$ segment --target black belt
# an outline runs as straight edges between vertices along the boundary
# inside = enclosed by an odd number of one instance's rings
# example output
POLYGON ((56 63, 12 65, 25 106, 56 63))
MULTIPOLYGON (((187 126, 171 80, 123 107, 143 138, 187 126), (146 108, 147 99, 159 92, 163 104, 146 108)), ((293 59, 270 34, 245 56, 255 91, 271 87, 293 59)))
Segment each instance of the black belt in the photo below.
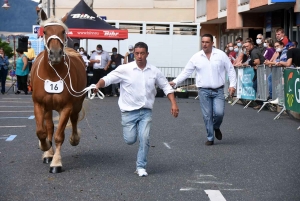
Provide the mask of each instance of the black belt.
POLYGON ((199 89, 204 89, 208 90, 217 91, 219 89, 225 88, 224 87, 224 85, 221 86, 217 88, 205 88, 199 87, 199 89))

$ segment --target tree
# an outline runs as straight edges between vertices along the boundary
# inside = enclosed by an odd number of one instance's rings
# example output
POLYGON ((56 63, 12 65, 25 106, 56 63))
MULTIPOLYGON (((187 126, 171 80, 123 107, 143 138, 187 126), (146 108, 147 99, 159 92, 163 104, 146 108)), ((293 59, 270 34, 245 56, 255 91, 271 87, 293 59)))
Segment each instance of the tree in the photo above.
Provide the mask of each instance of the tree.
POLYGON ((13 56, 13 49, 8 45, 10 44, 5 41, 1 41, 3 40, 0 38, 0 48, 3 48, 5 55, 9 57, 8 58, 14 57, 13 56))

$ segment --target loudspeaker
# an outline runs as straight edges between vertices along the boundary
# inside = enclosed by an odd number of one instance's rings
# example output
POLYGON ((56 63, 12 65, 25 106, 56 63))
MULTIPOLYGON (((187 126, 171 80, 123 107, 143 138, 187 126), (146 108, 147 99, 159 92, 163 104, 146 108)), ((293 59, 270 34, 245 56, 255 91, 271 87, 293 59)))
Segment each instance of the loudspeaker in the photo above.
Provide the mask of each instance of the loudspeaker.
POLYGON ((28 50, 28 38, 30 37, 26 36, 20 36, 18 39, 18 48, 19 48, 25 52, 29 51, 28 50))

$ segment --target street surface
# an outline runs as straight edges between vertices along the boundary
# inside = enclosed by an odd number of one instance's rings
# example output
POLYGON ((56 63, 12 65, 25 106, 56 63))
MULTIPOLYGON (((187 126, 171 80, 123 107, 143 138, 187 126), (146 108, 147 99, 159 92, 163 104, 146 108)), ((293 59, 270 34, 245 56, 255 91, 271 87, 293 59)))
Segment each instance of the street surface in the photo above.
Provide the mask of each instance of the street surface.
POLYGON ((215 141, 215 145, 209 147, 204 145, 206 138, 206 133, 200 110, 199 101, 193 98, 185 99, 177 99, 180 111, 178 119, 173 118, 170 113, 170 104, 167 98, 157 98, 155 104, 151 134, 151 146, 149 154, 147 171, 150 176, 141 178, 134 174, 138 143, 131 146, 125 144, 122 134, 120 111, 117 104, 117 97, 108 97, 103 100, 98 99, 88 100, 88 107, 85 119, 78 124, 82 132, 80 144, 76 147, 72 147, 69 143, 70 130, 66 130, 66 138, 62 148, 62 159, 64 172, 57 174, 49 174, 49 164, 42 164, 42 152, 38 146, 38 139, 35 133, 35 122, 31 95, 16 95, 9 91, 9 95, 0 95, 0 201, 46 201, 50 200, 67 201, 81 200, 128 201, 136 200, 179 201, 214 201, 218 200, 237 201, 300 201, 300 131, 296 130, 300 124, 299 120, 292 119, 286 115, 282 115, 279 120, 273 120, 277 113, 264 110, 259 113, 251 108, 243 109, 242 105, 231 106, 226 103, 225 116, 221 129, 223 133, 223 141, 215 141))

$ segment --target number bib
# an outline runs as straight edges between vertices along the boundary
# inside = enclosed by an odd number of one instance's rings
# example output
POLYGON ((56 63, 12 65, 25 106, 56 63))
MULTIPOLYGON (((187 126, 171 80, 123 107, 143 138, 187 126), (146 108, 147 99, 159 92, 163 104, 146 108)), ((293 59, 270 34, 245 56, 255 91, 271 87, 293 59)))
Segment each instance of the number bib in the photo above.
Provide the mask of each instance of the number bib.
POLYGON ((49 80, 45 80, 44 84, 44 88, 46 92, 51 93, 60 93, 62 92, 64 88, 64 84, 62 80, 56 81, 58 82, 53 82, 49 80))

